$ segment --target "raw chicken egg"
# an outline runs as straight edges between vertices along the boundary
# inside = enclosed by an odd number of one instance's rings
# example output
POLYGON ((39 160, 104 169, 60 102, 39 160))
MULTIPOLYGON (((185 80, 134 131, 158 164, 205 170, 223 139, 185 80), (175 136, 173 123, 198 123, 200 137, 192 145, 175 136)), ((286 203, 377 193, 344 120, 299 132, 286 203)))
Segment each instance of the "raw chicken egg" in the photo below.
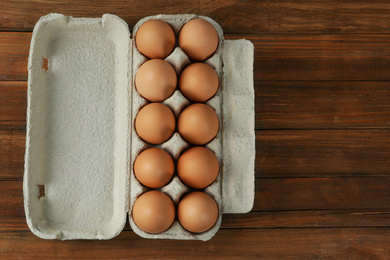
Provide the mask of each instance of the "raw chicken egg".
POLYGON ((192 188, 198 189, 202 189, 208 186, 215 181, 218 175, 219 171, 219 163, 217 158, 214 153, 210 150, 204 147, 198 146, 200 147, 193 147, 187 150, 179 157, 177 165, 177 170, 179 178, 181 179, 183 183, 192 188))
POLYGON ((134 173, 139 182, 146 186, 150 188, 159 188, 167 184, 171 179, 174 173, 174 162, 171 156, 165 151, 161 149, 155 148, 149 148, 144 151, 138 155, 134 163, 134 173))
POLYGON ((164 142, 168 140, 172 135, 175 129, 175 118, 173 113, 170 108, 163 104, 159 103, 150 103, 142 108, 137 115, 135 121, 135 129, 140 138, 147 142, 151 144, 159 144, 164 142))
POLYGON ((178 209, 178 219, 181 225, 187 230, 194 233, 200 233, 208 230, 214 225, 218 218, 218 208, 217 204, 213 198, 207 194, 203 192, 192 192, 187 195, 179 202, 178 209))
POLYGON ((167 62, 163 60, 159 59, 153 59, 144 63, 139 69, 136 74, 135 79, 135 86, 140 95, 146 99, 153 102, 160 102, 166 99, 174 93, 177 83, 177 78, 176 73, 173 67, 167 62))
POLYGON ((219 81, 218 76, 215 70, 210 66, 204 63, 193 63, 184 69, 180 76, 179 81, 179 85, 181 93, 189 100, 195 102, 204 102, 214 96, 218 89, 219 81))
POLYGON ((185 108, 181 113, 178 120, 178 130, 182 138, 186 141, 192 144, 197 145, 203 145, 209 142, 216 136, 219 129, 219 120, 217 115, 214 110, 210 107, 204 104, 200 103, 195 103, 185 108))
POLYGON ((132 216, 135 223, 139 228, 146 232, 151 233, 160 233, 168 229, 172 224, 175 218, 175 207, 173 202, 169 196, 159 191, 150 191, 143 194, 135 201, 132 212, 132 216))
POLYGON ((202 61, 212 56, 217 49, 219 40, 217 32, 215 28, 208 21, 199 18, 191 20, 184 25, 179 35, 179 45, 184 52, 193 60, 202 61))
POLYGON ((142 54, 151 59, 163 59, 169 55, 173 51, 175 44, 175 35, 172 28, 166 22, 159 20, 149 20, 141 25, 137 32, 135 37, 136 45, 138 49, 142 54))

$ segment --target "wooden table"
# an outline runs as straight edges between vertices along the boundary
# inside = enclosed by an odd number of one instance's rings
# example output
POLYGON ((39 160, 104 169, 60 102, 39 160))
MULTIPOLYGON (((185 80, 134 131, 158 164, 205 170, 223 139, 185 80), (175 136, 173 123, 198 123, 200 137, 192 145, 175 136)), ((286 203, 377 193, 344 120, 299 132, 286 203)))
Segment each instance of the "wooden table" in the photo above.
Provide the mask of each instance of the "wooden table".
POLYGON ((47 258, 157 258, 186 257, 205 258, 291 258, 390 259, 390 2, 382 0, 328 1, 209 1, 172 0, 156 3, 152 0, 134 1, 103 1, 93 4, 86 0, 68 2, 32 0, 23 1, 1 0, 0 8, 0 259, 47 258), (224 215, 222 226, 216 236, 209 242, 142 239, 132 232, 128 224, 118 237, 105 241, 55 241, 39 239, 29 231, 24 216, 22 187, 26 120, 27 61, 32 28, 39 17, 51 12, 57 12, 78 17, 98 17, 105 13, 113 13, 124 19, 131 29, 141 17, 157 14, 195 13, 213 18, 223 27, 226 39, 247 38, 255 44, 254 76, 256 99, 256 196, 252 213, 241 215, 224 215))

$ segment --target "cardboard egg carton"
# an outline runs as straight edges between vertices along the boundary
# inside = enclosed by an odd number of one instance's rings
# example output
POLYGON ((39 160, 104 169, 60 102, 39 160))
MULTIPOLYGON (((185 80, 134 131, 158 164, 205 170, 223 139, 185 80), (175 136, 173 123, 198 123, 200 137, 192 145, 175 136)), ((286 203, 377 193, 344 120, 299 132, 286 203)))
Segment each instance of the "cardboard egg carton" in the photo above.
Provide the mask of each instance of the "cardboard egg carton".
MULTIPOLYGON (((215 182, 203 190, 214 198, 217 203, 220 213, 216 223, 210 230, 199 234, 195 234, 187 231, 175 220, 172 226, 167 230, 158 234, 150 234, 143 231, 135 224, 129 213, 129 219, 131 227, 136 233, 145 238, 195 239, 208 240, 216 233, 220 226, 222 218, 222 205, 221 174, 219 174, 215 182)), ((142 141, 133 129, 132 137, 131 166, 142 149, 152 147, 162 148, 170 153, 176 161, 184 150, 190 146, 187 142, 183 140, 178 132, 175 132, 169 140, 160 145, 148 145, 142 141)), ((142 19, 134 26, 133 37, 135 40, 137 34, 138 28, 145 22, 152 19, 158 19, 167 22, 178 36, 183 25, 190 20, 198 17, 195 15, 161 15, 157 16, 150 16, 142 19)), ((205 17, 200 17, 207 20, 216 28, 219 38, 219 45, 214 55, 204 62, 215 69, 221 82, 222 70, 222 43, 223 35, 222 30, 219 25, 209 18, 205 17)), ((172 181, 167 185, 160 189, 170 196, 177 206, 180 199, 187 193, 192 190, 180 181, 178 176, 175 174, 172 181)), ((174 50, 165 60, 173 66, 178 76, 183 69, 192 62, 179 46, 174 49, 174 50)), ((167 99, 162 103, 171 108, 175 115, 177 122, 180 112, 191 102, 183 96, 179 90, 176 90, 172 96, 167 99)), ((135 201, 140 195, 148 189, 141 185, 135 177, 134 171, 130 171, 130 213, 135 201)), ((221 90, 223 87, 221 83, 215 96, 205 103, 213 108, 221 122, 222 115, 221 110, 222 101, 221 90)), ((209 143, 205 146, 214 152, 218 159, 221 166, 222 153, 221 126, 216 137, 209 143)), ((132 104, 133 108, 132 116, 134 120, 141 107, 147 103, 145 99, 140 96, 135 87, 133 87, 132 96, 133 100, 132 104)), ((140 53, 135 45, 133 45, 133 75, 135 75, 142 64, 149 60, 140 53)))
MULTIPOLYGON (((134 28, 132 38, 126 22, 114 15, 107 14, 100 18, 74 18, 58 14, 50 14, 41 18, 35 26, 31 43, 28 67, 29 74, 24 189, 24 199, 27 223, 32 232, 41 238, 50 239, 109 239, 119 234, 125 225, 127 212, 131 227, 140 236, 148 238, 189 239, 208 240, 216 233, 220 226, 223 213, 244 213, 252 210, 254 195, 254 169, 255 149, 254 116, 253 63, 253 46, 248 40, 224 40, 221 27, 210 18, 198 16, 208 21, 216 28, 220 41, 216 53, 205 62, 216 70, 220 80, 220 84, 217 94, 206 103, 216 111, 220 121, 220 128, 216 138, 205 146, 216 154, 221 167, 217 180, 203 190, 216 200, 220 213, 216 224, 208 231, 198 234, 187 232, 176 220, 168 230, 158 234, 149 234, 139 229, 132 220, 131 209, 137 197, 147 189, 135 178, 132 168, 136 156, 144 149, 151 147, 159 147, 169 152, 176 160, 189 145, 176 133, 166 142, 160 145, 148 145, 139 138, 134 128, 134 120, 140 108, 148 102, 135 91, 134 77, 138 69, 147 59, 135 47, 134 37, 140 25, 150 19, 160 19, 171 25, 177 37, 182 26, 198 15, 164 15, 152 16, 141 19, 134 28)), ((171 182, 160 189, 172 198, 176 206, 181 197, 190 191, 175 174, 171 182)), ((191 61, 180 48, 176 47, 166 59, 175 69, 178 75, 191 61)), ((180 113, 189 103, 177 89, 173 95, 163 102, 172 109, 177 120, 180 113)))

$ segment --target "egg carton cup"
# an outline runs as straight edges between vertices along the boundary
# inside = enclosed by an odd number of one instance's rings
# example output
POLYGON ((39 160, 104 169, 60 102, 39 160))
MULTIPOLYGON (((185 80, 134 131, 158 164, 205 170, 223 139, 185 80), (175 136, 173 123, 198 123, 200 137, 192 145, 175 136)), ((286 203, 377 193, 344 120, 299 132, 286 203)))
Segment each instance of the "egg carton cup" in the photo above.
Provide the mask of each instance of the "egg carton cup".
MULTIPOLYGON (((146 238, 158 238, 208 240, 216 233, 220 226, 223 213, 246 213, 252 209, 254 197, 254 169, 255 149, 254 116, 253 63, 253 46, 248 40, 224 40, 221 27, 210 18, 196 15, 160 15, 143 18, 134 27, 132 39, 127 24, 116 15, 106 14, 99 18, 75 18, 58 14, 49 14, 41 18, 34 27, 28 64, 28 98, 24 184, 24 201, 27 223, 32 232, 39 237, 47 239, 109 239, 119 234, 125 225, 127 212, 131 227, 139 235, 146 238), (177 36, 182 26, 188 21, 197 17, 207 20, 217 29, 220 44, 214 55, 205 61, 216 70, 220 80, 219 88, 215 96, 205 103, 216 111, 220 121, 220 128, 216 138, 206 145, 218 158, 221 168, 216 181, 203 190, 216 200, 220 213, 216 224, 208 231, 198 234, 187 232, 176 219, 168 230, 158 234, 149 234, 139 229, 132 220, 131 209, 137 197, 149 189, 141 185, 135 177, 132 169, 135 158, 140 152, 149 147, 157 147, 168 151, 176 161, 181 153, 190 146, 176 131, 168 141, 160 145, 148 145, 139 138, 134 128, 134 120, 139 110, 148 102, 139 95, 134 86, 134 77, 139 67, 147 60, 136 48, 134 38, 140 25, 151 19, 160 19, 170 24, 177 36)), ((172 198, 176 206, 183 195, 191 191, 175 174, 170 183, 160 189, 172 198)), ((172 109, 177 120, 180 113, 190 102, 177 90, 163 103, 172 109)), ((166 59, 175 69, 178 75, 191 61, 179 46, 166 59)))

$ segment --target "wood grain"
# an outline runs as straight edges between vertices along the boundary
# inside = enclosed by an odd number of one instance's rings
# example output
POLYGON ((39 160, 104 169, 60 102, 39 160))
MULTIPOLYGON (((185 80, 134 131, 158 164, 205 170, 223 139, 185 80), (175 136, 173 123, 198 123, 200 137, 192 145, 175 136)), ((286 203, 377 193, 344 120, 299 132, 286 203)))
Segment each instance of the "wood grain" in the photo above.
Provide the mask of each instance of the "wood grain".
POLYGON ((146 16, 160 14, 172 14, 195 13, 211 17, 217 21, 226 32, 243 33, 249 34, 256 33, 298 33, 313 34, 336 33, 357 33, 361 32, 380 33, 389 33, 390 30, 386 22, 389 18, 390 6, 389 2, 377 0, 368 2, 363 0, 338 2, 318 1, 307 0, 298 2, 290 0, 271 2, 264 0, 259 1, 251 0, 247 1, 221 0, 216 1, 204 0, 194 2, 189 0, 182 1, 172 0, 159 3, 151 0, 138 1, 132 0, 127 1, 115 0, 90 2, 86 0, 78 1, 76 5, 72 1, 50 2, 39 0, 28 0, 23 2, 8 0, 2 0, 1 10, 0 29, 5 30, 18 30, 31 31, 34 25, 40 16, 53 12, 57 12, 78 17, 98 17, 105 13, 110 13, 118 15, 128 23, 131 29, 137 21, 146 16))
POLYGON ((0 196, 0 205, 1 219, 8 218, 21 217, 25 215, 24 211, 23 200, 23 181, 0 181, 0 189, 2 193, 2 196, 0 196))
POLYGON ((27 61, 29 50, 31 37, 31 33, 4 32, 0 32, 0 80, 27 80, 27 61))
POLYGON ((1 0, 0 6, 0 259, 55 259, 168 258, 225 259, 229 258, 296 259, 388 259, 390 254, 390 35, 390 2, 382 0, 320 1, 216 0, 185 1, 172 0, 160 2, 149 0, 139 1, 129 0, 87 1, 1 0), (217 21, 224 30, 226 39, 250 39, 254 45, 255 115, 256 128, 255 201, 253 210, 247 214, 224 214, 221 228, 213 239, 207 242, 170 240, 146 240, 133 233, 127 223, 121 234, 114 239, 103 241, 55 241, 39 239, 29 231, 24 215, 22 181, 23 176, 26 118, 27 63, 32 29, 39 17, 51 12, 57 12, 76 17, 99 17, 104 13, 115 13, 126 21, 131 29, 142 17, 162 13, 195 13, 208 16, 217 21))
POLYGON ((93 241, 70 241, 44 240, 36 238, 31 232, 3 233, 0 239, 0 248, 2 248, 2 257, 6 259, 18 259, 22 258, 37 259, 57 259, 61 258, 72 259, 83 259, 88 258, 99 259, 128 258, 132 256, 139 258, 184 258, 200 258, 225 259, 272 258, 313 259, 319 258, 336 259, 386 259, 390 253, 388 243, 390 236, 390 228, 334 228, 322 229, 315 228, 295 229, 284 228, 282 229, 230 229, 220 230, 213 239, 206 242, 196 241, 164 240, 155 240, 141 239, 134 233, 130 231, 124 231, 117 237, 111 240, 93 241))
MULTIPOLYGON (((390 178, 257 178, 255 184, 255 199, 253 211, 310 210, 357 210, 355 209, 366 210, 374 209, 377 211, 388 212, 390 207, 390 191, 388 188, 390 184, 390 178)), ((4 194, 0 199, 0 212, 2 212, 2 217, 24 217, 23 200, 22 181, 0 181, 0 187, 4 194)))
MULTIPOLYGON (((256 120, 256 129, 356 129, 390 128, 390 123, 390 86, 388 82, 378 81, 350 82, 337 82, 256 82, 255 86, 256 120)), ((27 83, 23 81, 0 81, 0 121, 25 121, 26 117, 27 94, 27 83)))
POLYGON ((390 227, 390 210, 362 210, 356 209, 354 210, 322 210, 280 211, 255 211, 245 214, 224 214, 223 217, 221 228, 289 228, 293 227, 298 228, 303 228, 314 227, 318 228, 341 227, 390 227))
POLYGON ((257 176, 262 177, 326 177, 349 176, 353 177, 364 176, 376 177, 383 176, 389 176, 390 170, 390 131, 386 130, 376 130, 284 130, 280 131, 272 130, 256 131, 256 168, 257 176))
MULTIPOLYGON (((282 35, 268 34, 266 35, 252 35, 246 38, 252 41, 255 47, 254 58, 254 77, 255 81, 350 81, 357 81, 390 80, 390 75, 388 72, 390 68, 390 36, 386 35, 365 34, 353 35, 282 35)), ((242 38, 242 35, 229 35, 227 38, 235 39, 242 38)))
MULTIPOLYGON (((278 130, 258 130, 256 134, 256 155, 255 168, 256 176, 264 178, 283 177, 358 177, 389 177, 390 169, 390 130, 384 130, 278 130)), ((23 175, 25 139, 25 121, 3 121, 0 125, 0 168, 0 180, 21 180, 23 175)))
POLYGON ((329 210, 334 209, 388 209, 390 204, 390 191, 388 188, 390 184, 390 178, 369 178, 363 177, 343 178, 266 178, 256 179, 256 192, 254 210, 296 210, 325 209, 329 210))
POLYGON ((390 128, 390 83, 386 81, 363 81, 351 82, 347 81, 323 82, 314 81, 316 82, 259 82, 255 84, 256 101, 256 129, 367 129, 390 128))
MULTIPOLYGON (((266 35, 249 35, 244 38, 252 41, 255 47, 254 54, 254 81, 351 81, 375 81, 390 80, 390 35, 374 35, 370 34, 350 35, 277 35, 270 34, 266 35)), ((0 32, 0 80, 27 80, 27 62, 31 33, 18 33, 0 32)), ((243 38, 243 34, 226 34, 226 39, 238 39, 243 38)))
POLYGON ((0 121, 26 121, 27 99, 27 82, 23 81, 0 81, 0 121))
POLYGON ((21 180, 23 177, 24 163, 25 141, 25 121, 0 121, 0 185, 2 180, 21 180))
MULTIPOLYGON (((390 227, 390 208, 381 210, 318 210, 284 211, 254 211, 244 214, 224 214, 222 220, 221 229, 234 229, 275 228, 318 228, 341 227, 390 227)), ((0 217, 0 233, 9 232, 30 232, 24 216, 0 217)), ((123 231, 130 231, 131 229, 127 221, 123 231)))

